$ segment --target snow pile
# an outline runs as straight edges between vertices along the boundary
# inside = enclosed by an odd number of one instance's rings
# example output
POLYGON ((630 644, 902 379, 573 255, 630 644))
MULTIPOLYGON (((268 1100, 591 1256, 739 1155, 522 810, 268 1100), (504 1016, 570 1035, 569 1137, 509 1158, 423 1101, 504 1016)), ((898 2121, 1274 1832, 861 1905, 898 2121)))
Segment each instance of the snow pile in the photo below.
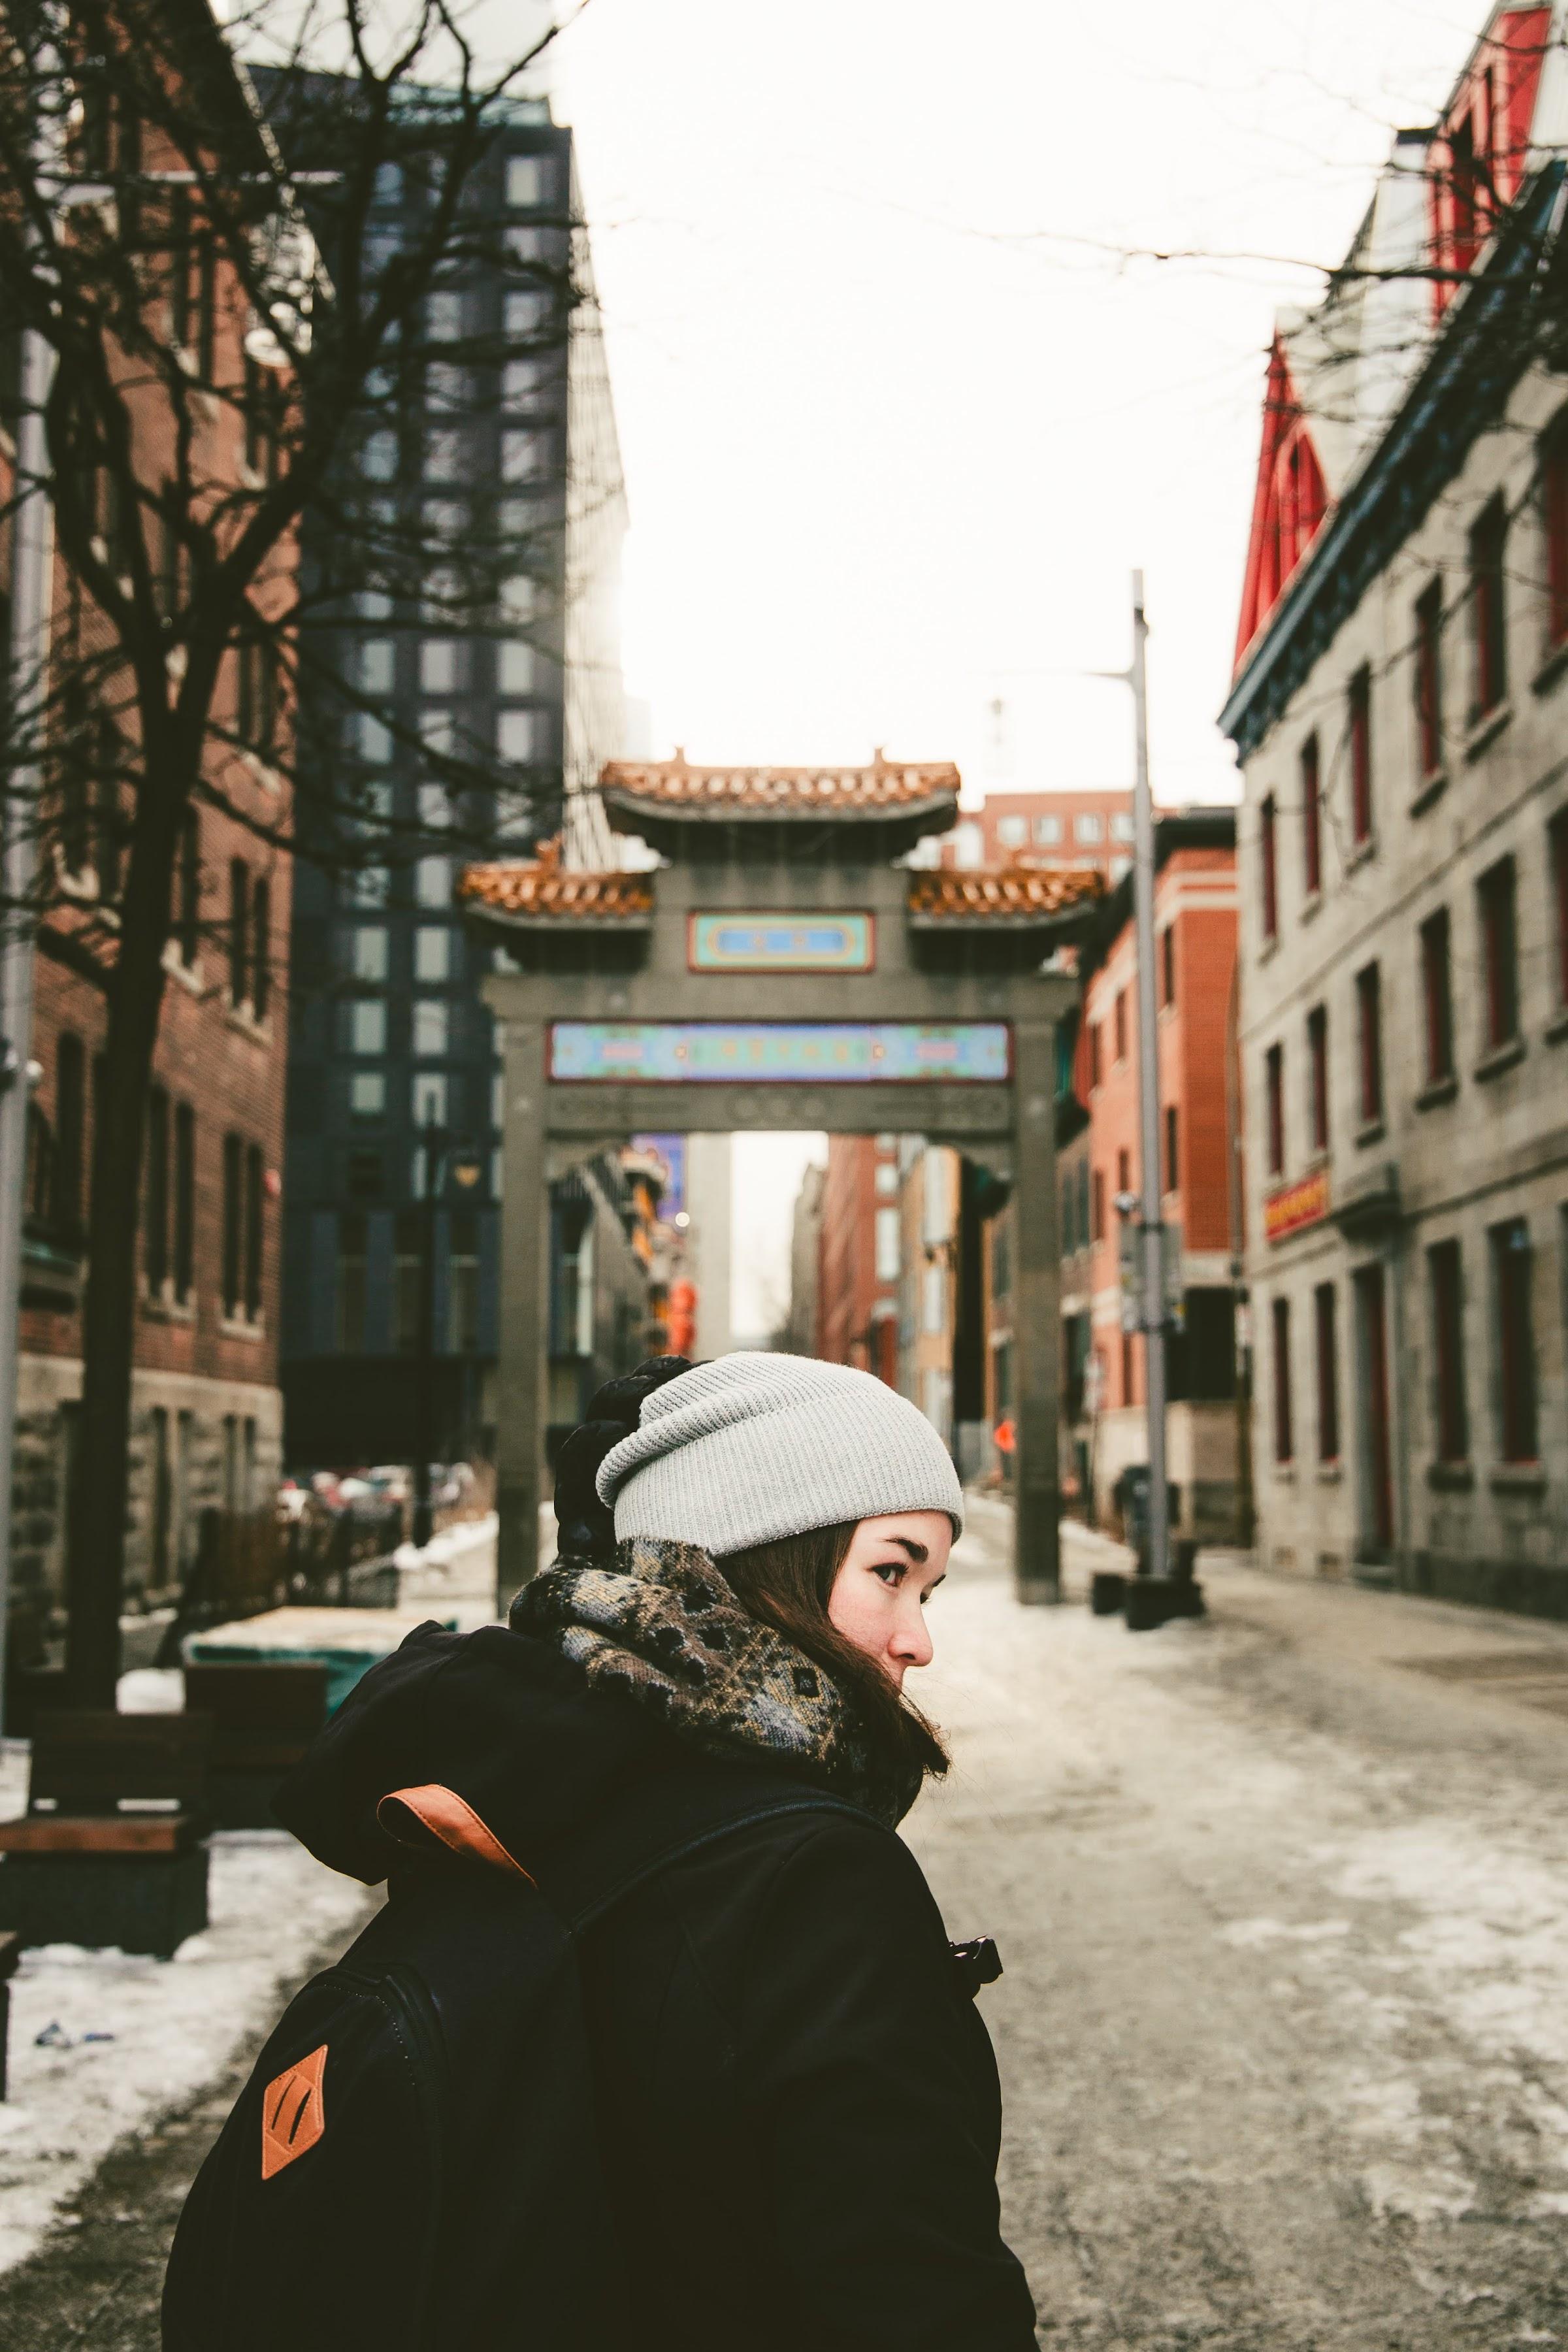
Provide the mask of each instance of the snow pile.
MULTIPOLYGON (((349 1942, 377 1900, 366 1888, 324 1869, 282 1831, 219 1832, 212 1841, 209 1929, 185 1942, 172 1960, 51 1945, 25 1954, 13 1981, 8 2103, 0 2104, 0 2271, 22 2261, 118 2138, 179 2107, 216 2076, 237 2045, 260 2040, 293 1985, 349 1942)), ((26 1803, 26 1759, 11 1748, 0 1763, 0 1809, 14 1814, 26 1803)))

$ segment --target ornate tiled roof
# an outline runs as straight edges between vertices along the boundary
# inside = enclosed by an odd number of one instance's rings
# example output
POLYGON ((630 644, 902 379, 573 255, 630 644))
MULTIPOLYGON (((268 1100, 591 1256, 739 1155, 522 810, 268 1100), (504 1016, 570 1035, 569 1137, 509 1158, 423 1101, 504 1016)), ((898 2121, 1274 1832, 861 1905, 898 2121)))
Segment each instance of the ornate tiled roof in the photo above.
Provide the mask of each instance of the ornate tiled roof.
POLYGON ((918 923, 968 923, 979 920, 1009 923, 1039 923, 1089 906, 1105 896, 1105 884, 1098 867, 1045 869, 1011 866, 989 869, 929 869, 911 874, 909 898, 910 916, 918 923))
POLYGON ((671 761, 659 762, 612 761, 604 767, 601 782, 606 794, 647 804, 670 814, 756 817, 870 817, 900 814, 935 801, 957 798, 961 777, 952 762, 903 763, 886 761, 879 751, 870 766, 848 768, 788 767, 700 767, 690 765, 679 751, 671 761))
POLYGON ((510 860, 470 866, 461 874, 458 894, 478 908, 519 919, 635 919, 647 918, 654 905, 652 877, 646 871, 595 872, 562 869, 560 841, 542 843, 534 860, 510 860))

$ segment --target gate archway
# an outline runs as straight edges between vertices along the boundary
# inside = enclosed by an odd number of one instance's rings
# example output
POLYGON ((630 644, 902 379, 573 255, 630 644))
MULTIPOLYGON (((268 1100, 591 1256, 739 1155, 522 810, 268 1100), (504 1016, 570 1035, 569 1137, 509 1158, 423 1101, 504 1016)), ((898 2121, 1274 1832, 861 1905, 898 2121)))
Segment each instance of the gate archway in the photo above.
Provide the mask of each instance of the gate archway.
POLYGON ((555 855, 469 867, 460 887, 469 921, 508 951, 509 967, 485 982, 503 1062, 501 1333, 497 1401, 499 1588, 510 1593, 534 1572, 543 1474, 551 1182, 584 1160, 637 1133, 813 1129, 911 1134, 954 1148, 1012 1183, 1015 1202, 1016 1589, 1021 1601, 1055 1600, 1058 1588, 1058 1261, 1055 1169, 1056 1026, 1076 993, 1071 977, 1042 968, 1054 948, 1073 937, 1102 887, 1093 871, 913 869, 901 862, 922 838, 949 832, 957 816, 959 777, 953 766, 889 763, 879 753, 871 767, 844 770, 695 768, 684 761, 610 764, 600 787, 612 826, 645 841, 667 861, 654 871, 567 871, 555 855))

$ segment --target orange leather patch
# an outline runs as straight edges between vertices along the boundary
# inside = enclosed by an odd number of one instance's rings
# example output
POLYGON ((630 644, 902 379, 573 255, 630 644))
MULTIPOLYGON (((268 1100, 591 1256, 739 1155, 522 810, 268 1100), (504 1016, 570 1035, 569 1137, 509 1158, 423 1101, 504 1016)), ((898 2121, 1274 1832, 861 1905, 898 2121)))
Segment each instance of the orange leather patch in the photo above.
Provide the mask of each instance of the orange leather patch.
POLYGON ((382 1827, 403 1843, 416 1844, 419 1840, 407 1834, 406 1813, 426 1832, 453 1851, 519 1875, 531 1885, 535 1883, 466 1801, 439 1783, 402 1788, 387 1793, 378 1802, 377 1818, 382 1827))
POLYGON ((261 2172, 263 2179, 268 2179, 316 2144, 324 2132, 323 2074, 329 2050, 324 2043, 303 2059, 283 2071, 268 2084, 263 2097, 261 2172))

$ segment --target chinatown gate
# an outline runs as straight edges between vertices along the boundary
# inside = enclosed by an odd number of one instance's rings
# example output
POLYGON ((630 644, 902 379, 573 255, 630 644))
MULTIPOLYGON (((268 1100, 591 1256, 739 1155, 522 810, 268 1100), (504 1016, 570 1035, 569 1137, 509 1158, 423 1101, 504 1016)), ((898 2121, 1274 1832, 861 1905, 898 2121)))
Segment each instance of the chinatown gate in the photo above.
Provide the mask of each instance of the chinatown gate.
POLYGON ((535 860, 470 866, 460 885, 465 915, 484 938, 507 949, 510 968, 486 981, 504 1068, 501 1302, 498 1398, 499 1591, 509 1597, 535 1571, 543 1475, 552 1181, 636 1133, 810 1129, 905 1133, 952 1147, 1014 1186, 1017 1237, 1013 1286, 1016 1592, 1025 1601, 1058 1595, 1058 1258, 1054 1166, 1057 1022, 1077 993, 1072 979, 1040 968, 1055 948, 1077 935, 1101 887, 1090 871, 912 869, 898 861, 956 821, 959 778, 953 766, 887 763, 879 754, 871 768, 833 771, 698 769, 684 762, 609 765, 600 789, 610 825, 661 854, 658 870, 566 870, 552 846, 535 860))

